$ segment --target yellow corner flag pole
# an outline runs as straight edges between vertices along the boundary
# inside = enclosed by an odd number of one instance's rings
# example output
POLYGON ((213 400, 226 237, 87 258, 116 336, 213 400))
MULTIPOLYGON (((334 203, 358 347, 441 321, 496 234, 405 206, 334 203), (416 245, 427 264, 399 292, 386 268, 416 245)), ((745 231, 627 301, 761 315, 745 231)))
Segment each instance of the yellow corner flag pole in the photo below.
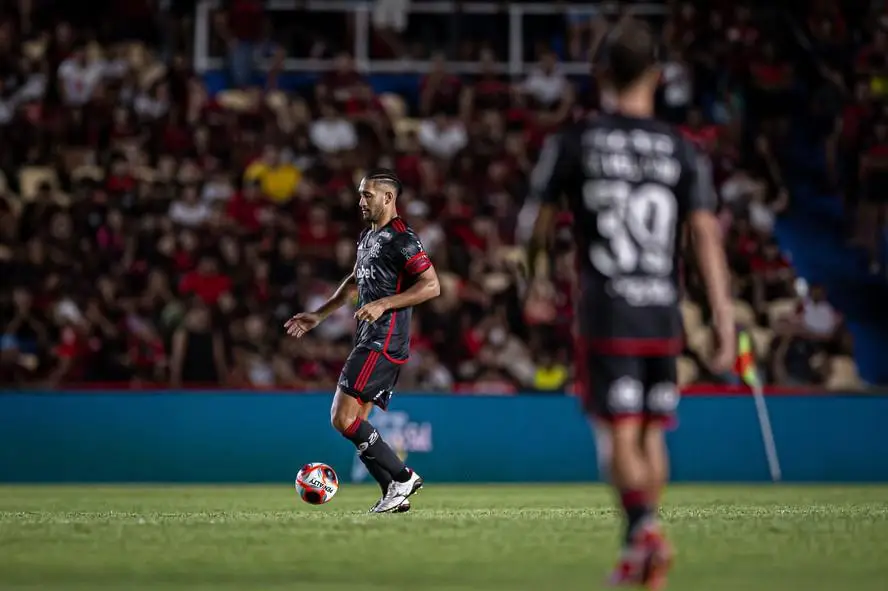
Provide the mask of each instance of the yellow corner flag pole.
POLYGON ((777 482, 781 480, 782 474, 775 440, 761 381, 758 375, 751 337, 746 330, 740 330, 738 336, 738 347, 737 372, 744 383, 751 388, 755 404, 767 460, 772 481, 777 482))

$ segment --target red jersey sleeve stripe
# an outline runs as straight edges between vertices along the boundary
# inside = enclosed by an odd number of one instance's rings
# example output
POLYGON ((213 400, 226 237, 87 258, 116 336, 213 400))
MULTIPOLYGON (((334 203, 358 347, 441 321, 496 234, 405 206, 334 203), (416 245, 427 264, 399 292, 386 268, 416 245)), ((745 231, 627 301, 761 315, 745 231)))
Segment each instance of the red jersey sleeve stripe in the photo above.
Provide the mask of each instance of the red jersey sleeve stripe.
POLYGON ((405 264, 405 271, 413 276, 426 270, 431 266, 431 262, 428 256, 425 252, 420 252, 409 259, 405 264))

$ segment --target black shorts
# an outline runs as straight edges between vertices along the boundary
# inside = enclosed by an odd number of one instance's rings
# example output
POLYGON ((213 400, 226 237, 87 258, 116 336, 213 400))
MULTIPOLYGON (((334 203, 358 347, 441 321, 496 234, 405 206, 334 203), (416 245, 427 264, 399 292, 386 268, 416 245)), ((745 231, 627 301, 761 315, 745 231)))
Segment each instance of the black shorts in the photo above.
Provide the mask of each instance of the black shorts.
POLYGON ((358 347, 353 350, 347 359, 340 375, 338 385, 339 389, 365 403, 371 402, 386 411, 399 375, 401 365, 390 360, 380 353, 366 348, 358 347))
POLYGON ((639 419, 649 421, 663 421, 671 423, 678 406, 680 396, 677 384, 677 365, 675 356, 616 356, 593 353, 586 354, 580 351, 577 360, 578 394, 587 412, 607 422, 615 422, 626 419, 639 419))

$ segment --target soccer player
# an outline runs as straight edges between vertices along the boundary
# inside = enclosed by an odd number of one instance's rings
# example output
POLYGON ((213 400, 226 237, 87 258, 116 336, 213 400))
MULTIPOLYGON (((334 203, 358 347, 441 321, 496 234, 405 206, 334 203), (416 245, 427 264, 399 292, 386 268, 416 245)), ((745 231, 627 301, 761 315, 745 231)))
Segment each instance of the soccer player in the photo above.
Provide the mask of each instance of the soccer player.
POLYGON ((550 234, 561 195, 567 196, 572 211, 579 269, 579 288, 576 368, 580 397, 592 421, 600 451, 607 452, 606 472, 619 497, 626 520, 624 549, 610 582, 620 585, 644 585, 653 589, 662 587, 672 556, 657 519, 660 492, 667 479, 668 457, 663 432, 678 404, 676 357, 682 350, 682 327, 679 304, 678 255, 683 232, 688 231, 706 286, 718 340, 712 369, 726 371, 734 360, 735 339, 727 269, 720 231, 714 213, 716 198, 709 161, 669 126, 654 120, 654 98, 659 76, 654 35, 645 24, 629 19, 611 31, 602 48, 601 85, 614 99, 614 111, 573 125, 547 139, 531 178, 531 199, 540 205, 529 250, 531 267, 550 234))
POLYGON ((327 302, 314 312, 296 314, 284 325, 289 335, 300 338, 342 306, 353 301, 356 291, 358 296, 357 325, 353 349, 342 370, 332 404, 331 419, 333 427, 356 446, 361 460, 382 489, 382 497, 369 511, 377 513, 404 512, 410 509, 409 498, 423 486, 422 478, 406 466, 367 419, 374 405, 386 411, 401 367, 407 360, 409 352, 411 308, 440 295, 440 286, 436 272, 418 237, 397 214, 396 203, 403 187, 395 173, 384 168, 369 172, 359 185, 359 205, 363 219, 371 225, 359 237, 355 269, 340 285, 327 302))

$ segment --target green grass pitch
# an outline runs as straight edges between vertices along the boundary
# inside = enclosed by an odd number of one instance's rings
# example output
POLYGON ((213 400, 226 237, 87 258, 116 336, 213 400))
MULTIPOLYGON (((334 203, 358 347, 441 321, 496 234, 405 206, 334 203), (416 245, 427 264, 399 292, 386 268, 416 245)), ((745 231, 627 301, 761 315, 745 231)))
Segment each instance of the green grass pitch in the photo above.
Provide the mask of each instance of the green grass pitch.
MULTIPOLYGON (((377 497, 376 487, 345 485, 330 504, 314 508, 299 501, 291 487, 125 487, 0 487, 0 590, 134 590, 151 589, 371 591, 376 590, 603 590, 602 582, 616 555, 618 518, 605 487, 570 485, 452 486, 431 484, 414 499, 414 511, 400 515, 368 515, 364 512, 377 497)), ((726 487, 681 486, 670 489, 662 515, 679 553, 669 588, 678 591, 883 591, 888 588, 888 487, 726 487)))

